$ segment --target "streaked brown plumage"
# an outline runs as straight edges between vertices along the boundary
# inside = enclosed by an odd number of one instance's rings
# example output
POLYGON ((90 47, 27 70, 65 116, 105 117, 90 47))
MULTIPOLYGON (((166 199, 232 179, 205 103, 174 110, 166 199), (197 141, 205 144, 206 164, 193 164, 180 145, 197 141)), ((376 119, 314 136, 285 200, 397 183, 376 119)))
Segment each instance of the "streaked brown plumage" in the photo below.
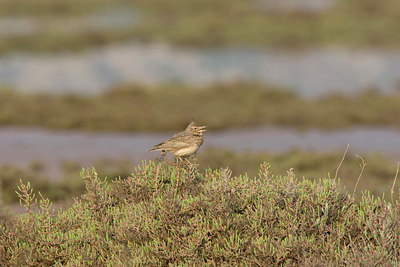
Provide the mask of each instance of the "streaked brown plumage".
POLYGON ((179 157, 183 157, 185 158, 190 156, 197 152, 197 151, 203 142, 203 136, 202 134, 205 130, 205 126, 199 126, 196 122, 191 122, 184 131, 173 135, 171 138, 155 146, 148 151, 161 151, 161 155, 166 155, 167 150, 173 155, 179 157))

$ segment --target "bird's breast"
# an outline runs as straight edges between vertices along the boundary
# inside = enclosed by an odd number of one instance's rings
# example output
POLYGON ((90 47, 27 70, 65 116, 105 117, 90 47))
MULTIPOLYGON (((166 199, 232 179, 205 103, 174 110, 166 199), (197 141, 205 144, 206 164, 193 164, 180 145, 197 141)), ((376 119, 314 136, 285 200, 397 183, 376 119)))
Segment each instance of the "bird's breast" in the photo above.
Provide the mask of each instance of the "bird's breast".
POLYGON ((182 148, 176 151, 175 151, 174 155, 180 157, 185 156, 189 156, 193 154, 198 150, 199 146, 197 145, 193 145, 185 148, 182 148))

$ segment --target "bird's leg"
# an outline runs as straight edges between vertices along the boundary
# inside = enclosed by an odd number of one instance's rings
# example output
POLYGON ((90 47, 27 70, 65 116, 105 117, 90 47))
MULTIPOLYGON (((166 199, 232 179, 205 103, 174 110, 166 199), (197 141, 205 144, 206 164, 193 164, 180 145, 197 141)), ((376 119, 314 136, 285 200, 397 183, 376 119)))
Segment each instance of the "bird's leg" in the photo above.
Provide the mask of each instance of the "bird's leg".
POLYGON ((178 156, 177 158, 177 162, 180 163, 184 162, 183 161, 182 157, 178 156))
POLYGON ((185 160, 188 165, 192 164, 191 163, 189 159, 189 157, 185 157, 185 160))
POLYGON ((178 155, 177 160, 177 165, 179 168, 181 164, 185 164, 187 160, 187 158, 185 157, 179 157, 178 155))
POLYGON ((180 162, 183 164, 189 164, 190 166, 191 163, 188 158, 188 156, 181 156, 183 157, 178 157, 180 162))

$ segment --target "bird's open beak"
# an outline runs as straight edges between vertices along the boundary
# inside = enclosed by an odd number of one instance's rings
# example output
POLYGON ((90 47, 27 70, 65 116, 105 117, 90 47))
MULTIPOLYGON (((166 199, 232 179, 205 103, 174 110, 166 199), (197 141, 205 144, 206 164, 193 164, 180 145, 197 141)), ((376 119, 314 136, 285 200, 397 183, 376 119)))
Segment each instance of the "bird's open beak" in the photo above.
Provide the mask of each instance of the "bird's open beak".
POLYGON ((202 132, 208 131, 204 128, 206 128, 206 126, 201 126, 200 128, 199 126, 199 131, 202 132))

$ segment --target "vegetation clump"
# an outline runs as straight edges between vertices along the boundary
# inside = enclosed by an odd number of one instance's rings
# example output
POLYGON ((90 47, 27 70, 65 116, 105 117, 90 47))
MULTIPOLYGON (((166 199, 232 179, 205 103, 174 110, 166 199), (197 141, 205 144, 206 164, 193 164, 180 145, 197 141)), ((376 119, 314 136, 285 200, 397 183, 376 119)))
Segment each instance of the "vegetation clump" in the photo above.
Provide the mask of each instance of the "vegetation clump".
POLYGON ((399 204, 388 203, 366 193, 360 203, 355 203, 352 198, 338 189, 338 181, 333 179, 322 179, 317 182, 306 179, 298 179, 290 169, 284 177, 273 176, 268 164, 263 164, 258 177, 232 176, 228 169, 200 171, 196 165, 186 164, 175 166, 166 166, 145 161, 130 177, 109 182, 100 178, 94 170, 82 173, 86 186, 86 192, 68 209, 54 212, 48 200, 39 194, 38 210, 36 210, 36 198, 29 184, 20 184, 18 193, 27 213, 6 222, 0 227, 0 264, 5 265, 119 265, 133 266, 140 265, 218 265, 222 264, 269 265, 398 265, 400 260, 399 247, 400 243, 399 204))
MULTIPOLYGON (((264 152, 236 152, 232 150, 217 148, 206 148, 196 157, 197 163, 201 166, 217 170, 221 166, 230 166, 233 175, 239 175, 245 173, 252 178, 258 174, 260 165, 266 158, 271 165, 271 171, 278 176, 286 173, 288 169, 293 168, 300 177, 306 177, 311 180, 317 180, 321 177, 327 177, 327 173, 335 173, 337 162, 343 152, 330 152, 320 153, 308 151, 293 150, 283 154, 279 154, 264 152)), ((29 182, 35 190, 39 191, 57 205, 70 206, 73 197, 84 193, 85 185, 79 174, 82 163, 71 161, 61 162, 60 174, 55 176, 45 172, 49 165, 39 162, 32 162, 29 168, 24 168, 13 166, 0 166, 0 182, 1 188, 0 192, 3 203, 13 205, 18 202, 18 198, 14 191, 18 187, 20 177, 24 183, 29 182)), ((362 195, 361 191, 367 190, 375 195, 390 194, 390 189, 395 175, 394 162, 389 158, 376 154, 362 155, 367 164, 360 181, 355 196, 356 201, 360 200, 362 195)), ((129 177, 135 160, 128 158, 118 160, 102 158, 92 162, 101 177, 110 177, 109 182, 117 177, 129 177)), ((356 156, 348 155, 341 166, 339 176, 347 178, 340 181, 340 189, 353 189, 360 172, 359 160, 356 156)), ((398 187, 395 186, 393 195, 398 198, 398 187)))
POLYGON ((36 126, 55 129, 79 129, 89 131, 110 131, 121 132, 154 131, 167 131, 180 129, 186 126, 188 121, 201 118, 210 130, 259 126, 285 126, 303 128, 312 128, 335 129, 356 126, 400 126, 400 120, 398 115, 400 111, 400 93, 395 92, 389 95, 382 94, 372 90, 366 91, 355 96, 331 95, 315 99, 305 99, 281 88, 253 83, 238 82, 230 84, 215 84, 200 89, 186 85, 168 84, 151 87, 135 84, 118 86, 109 91, 96 96, 72 95, 55 95, 35 93, 20 93, 10 90, 0 90, 0 125, 19 126, 36 126))
POLYGON ((267 46, 278 48, 295 49, 312 48, 316 46, 325 46, 398 48, 400 41, 399 23, 400 6, 398 0, 355 0, 351 1, 335 0, 332 7, 320 12, 315 13, 302 10, 275 10, 262 7, 262 1, 220 0, 194 0, 190 1, 182 0, 161 1, 157 0, 138 0, 134 1, 120 0, 111 1, 103 0, 77 0, 63 1, 41 0, 0 0, 0 18, 14 16, 33 18, 41 26, 35 34, 1 36, 0 54, 18 51, 46 52, 79 50, 132 40, 140 43, 157 42, 164 42, 177 46, 204 47, 263 47, 267 46), (53 25, 101 11, 120 7, 133 14, 139 14, 139 23, 111 30, 102 28, 83 31, 79 28, 66 30, 53 25))

